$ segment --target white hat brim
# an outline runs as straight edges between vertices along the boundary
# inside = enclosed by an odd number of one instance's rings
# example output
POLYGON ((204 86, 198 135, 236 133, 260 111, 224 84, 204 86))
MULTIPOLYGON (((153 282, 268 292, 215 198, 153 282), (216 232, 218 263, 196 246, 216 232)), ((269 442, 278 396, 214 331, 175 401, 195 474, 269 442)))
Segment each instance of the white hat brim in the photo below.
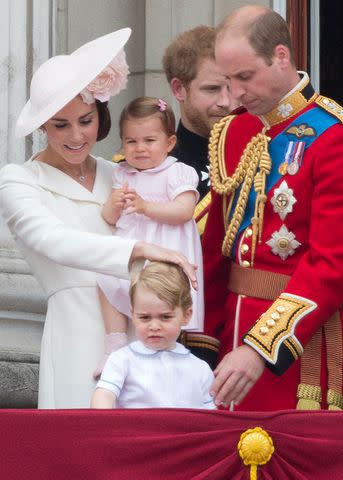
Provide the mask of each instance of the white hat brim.
POLYGON ((30 98, 23 108, 19 116, 16 124, 15 133, 15 137, 24 137, 40 127, 48 120, 81 92, 115 57, 124 46, 131 35, 131 28, 125 28, 105 35, 85 44, 69 55, 59 56, 62 61, 69 65, 74 74, 68 83, 68 87, 63 89, 49 98, 45 105, 35 108, 30 98))

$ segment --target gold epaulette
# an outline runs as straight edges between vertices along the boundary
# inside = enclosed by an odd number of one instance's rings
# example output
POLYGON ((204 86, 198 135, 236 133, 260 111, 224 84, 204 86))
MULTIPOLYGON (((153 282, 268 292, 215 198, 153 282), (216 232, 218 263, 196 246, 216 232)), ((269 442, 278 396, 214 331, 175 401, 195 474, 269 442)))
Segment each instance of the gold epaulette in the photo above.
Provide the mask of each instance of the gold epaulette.
POLYGON ((342 124, 343 122, 343 107, 333 100, 327 97, 320 95, 319 95, 315 101, 315 103, 332 115, 339 119, 342 124))
POLYGON ((200 236, 202 235, 205 229, 207 218, 208 216, 208 212, 211 201, 211 194, 209 191, 198 203, 196 206, 195 211, 193 217, 197 225, 197 226, 200 236))
POLYGON ((112 158, 112 162, 117 163, 118 163, 125 160, 125 156, 121 153, 117 153, 115 154, 114 154, 112 158))

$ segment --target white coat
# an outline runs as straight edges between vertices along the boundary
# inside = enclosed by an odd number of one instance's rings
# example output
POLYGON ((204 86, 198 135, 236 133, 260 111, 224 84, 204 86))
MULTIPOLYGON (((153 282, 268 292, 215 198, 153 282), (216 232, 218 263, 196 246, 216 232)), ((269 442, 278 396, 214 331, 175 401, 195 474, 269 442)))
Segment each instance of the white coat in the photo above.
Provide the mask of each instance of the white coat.
POLYGON ((135 240, 121 239, 113 235, 113 229, 101 218, 101 208, 110 193, 113 164, 101 158, 96 158, 96 177, 92 193, 60 170, 32 158, 23 165, 8 164, 0 171, 0 210, 25 258, 47 295, 48 307, 42 340, 38 408, 88 408, 95 383, 92 374, 103 353, 104 332, 96 286, 96 272, 110 274, 123 278, 129 278, 128 265, 135 240))

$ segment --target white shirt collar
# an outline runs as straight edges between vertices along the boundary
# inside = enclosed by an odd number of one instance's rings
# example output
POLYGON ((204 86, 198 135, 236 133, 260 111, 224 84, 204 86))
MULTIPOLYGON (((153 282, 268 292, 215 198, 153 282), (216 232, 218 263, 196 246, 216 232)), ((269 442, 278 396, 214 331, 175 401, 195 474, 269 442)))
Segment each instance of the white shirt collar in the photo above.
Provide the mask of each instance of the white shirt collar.
MULTIPOLYGON (((162 351, 160 350, 153 350, 147 347, 140 341, 134 341, 128 345, 129 348, 136 353, 142 354, 145 355, 154 355, 162 351)), ((181 344, 177 342, 176 343, 175 348, 171 350, 161 350, 163 351, 167 351, 172 353, 184 355, 187 355, 191 352, 181 344)))
POLYGON ((286 99, 294 93, 295 91, 302 90, 304 87, 309 81, 309 77, 307 73, 307 72, 302 71, 298 71, 299 74, 301 78, 300 79, 298 83, 294 86, 292 90, 287 93, 280 101, 281 102, 286 99))
POLYGON ((118 167, 121 168, 125 169, 128 173, 143 173, 158 172, 163 170, 167 168, 176 162, 177 160, 175 157, 171 156, 167 156, 166 158, 161 164, 156 167, 144 170, 138 170, 135 168, 131 166, 125 161, 118 164, 118 167))

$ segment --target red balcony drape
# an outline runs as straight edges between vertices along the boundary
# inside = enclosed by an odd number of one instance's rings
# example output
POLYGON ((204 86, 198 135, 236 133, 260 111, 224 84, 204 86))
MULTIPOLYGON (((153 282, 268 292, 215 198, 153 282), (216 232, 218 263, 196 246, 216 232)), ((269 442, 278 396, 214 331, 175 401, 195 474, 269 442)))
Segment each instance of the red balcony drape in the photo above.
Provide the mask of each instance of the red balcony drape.
POLYGON ((0 410, 0 478, 6 480, 79 480, 184 480, 238 480, 249 479, 249 468, 244 466, 237 452, 237 446, 241 434, 247 429, 260 426, 267 431, 274 443, 275 452, 267 464, 258 468, 258 479, 273 480, 341 480, 343 476, 343 412, 313 412, 287 411, 268 413, 232 413, 224 411, 213 411, 169 409, 104 411, 90 410, 0 410))

